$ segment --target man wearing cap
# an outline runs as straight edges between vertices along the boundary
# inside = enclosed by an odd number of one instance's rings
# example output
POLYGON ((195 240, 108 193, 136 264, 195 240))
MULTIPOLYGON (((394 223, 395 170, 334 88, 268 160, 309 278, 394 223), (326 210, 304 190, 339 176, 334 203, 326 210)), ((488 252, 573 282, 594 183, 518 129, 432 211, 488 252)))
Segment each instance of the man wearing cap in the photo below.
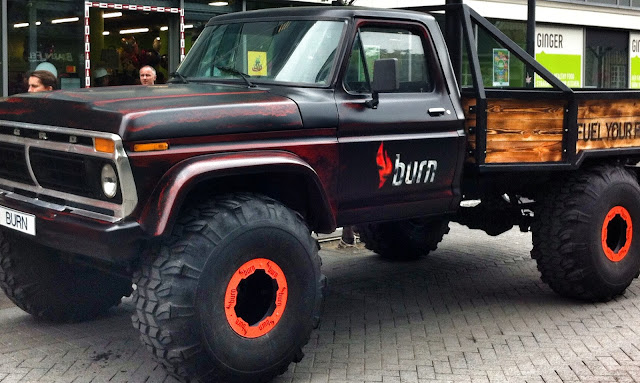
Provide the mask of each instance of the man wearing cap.
POLYGON ((94 86, 97 87, 109 86, 110 84, 110 78, 109 74, 105 68, 99 67, 94 72, 94 86))
POLYGON ((35 71, 48 71, 53 74, 53 76, 57 78, 58 77, 58 73, 56 68, 52 63, 48 62, 45 61, 40 63, 36 66, 35 71))

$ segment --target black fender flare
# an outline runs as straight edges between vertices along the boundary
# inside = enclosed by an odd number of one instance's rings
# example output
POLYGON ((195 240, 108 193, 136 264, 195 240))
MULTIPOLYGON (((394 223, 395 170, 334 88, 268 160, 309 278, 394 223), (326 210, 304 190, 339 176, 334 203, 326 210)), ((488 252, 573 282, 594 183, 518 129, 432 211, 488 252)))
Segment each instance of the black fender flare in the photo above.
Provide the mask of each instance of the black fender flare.
POLYGON ((175 165, 165 173, 153 191, 142 211, 139 222, 144 231, 153 237, 159 237, 170 232, 180 209, 185 201, 186 196, 200 184, 213 179, 229 176, 258 174, 268 172, 276 172, 300 175, 306 180, 308 189, 310 193, 308 197, 310 208, 315 218, 313 222, 308 222, 311 229, 320 232, 332 232, 336 227, 335 215, 328 200, 325 188, 316 172, 308 163, 298 156, 292 153, 284 151, 251 151, 245 152, 223 153, 197 156, 182 161, 175 165))

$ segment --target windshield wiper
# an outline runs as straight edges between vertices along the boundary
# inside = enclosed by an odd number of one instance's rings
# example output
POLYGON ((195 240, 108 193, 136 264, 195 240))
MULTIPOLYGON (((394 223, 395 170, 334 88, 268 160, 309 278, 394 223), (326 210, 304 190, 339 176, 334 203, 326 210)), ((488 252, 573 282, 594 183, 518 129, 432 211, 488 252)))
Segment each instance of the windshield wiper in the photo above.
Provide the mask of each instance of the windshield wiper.
POLYGON ((215 64, 214 63, 213 67, 222 71, 234 74, 240 76, 245 81, 249 88, 250 87, 256 87, 256 85, 252 83, 249 79, 250 77, 249 75, 234 68, 230 67, 222 66, 215 64))
POLYGON ((187 84, 188 82, 188 81, 183 75, 176 71, 169 74, 172 78, 174 78, 176 77, 180 79, 182 83, 187 84))

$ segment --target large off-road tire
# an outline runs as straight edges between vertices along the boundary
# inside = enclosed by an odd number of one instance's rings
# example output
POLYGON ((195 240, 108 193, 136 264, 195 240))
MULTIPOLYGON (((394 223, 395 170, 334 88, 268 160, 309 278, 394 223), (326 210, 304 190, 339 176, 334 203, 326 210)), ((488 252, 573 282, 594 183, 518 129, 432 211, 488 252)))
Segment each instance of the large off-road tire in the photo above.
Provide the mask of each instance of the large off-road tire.
POLYGON ((437 246, 442 240, 444 235, 449 232, 449 220, 441 218, 422 218, 401 221, 367 224, 358 226, 358 232, 360 236, 360 240, 365 243, 366 248, 375 252, 385 258, 391 260, 413 260, 426 255, 430 252, 436 250, 437 246))
POLYGON ((602 165, 577 172, 564 181, 555 184, 538 203, 532 228, 533 236, 533 247, 531 254, 536 261, 543 281, 559 294, 568 297, 591 301, 606 301, 623 293, 640 271, 640 187, 635 176, 620 166, 602 165))
POLYGON ((140 271, 133 278, 138 287, 134 292, 136 311, 132 318, 134 327, 140 330, 142 341, 170 373, 183 380, 206 382, 260 382, 267 381, 284 372, 292 361, 297 362, 302 359, 302 347, 308 342, 312 329, 318 326, 325 280, 320 271, 321 261, 318 255, 318 247, 301 216, 271 198, 249 193, 221 196, 184 210, 167 241, 144 255, 140 271))
POLYGON ((131 279, 109 274, 81 264, 67 262, 68 257, 62 252, 48 248, 32 241, 19 234, 0 230, 0 286, 7 296, 20 308, 36 317, 57 322, 76 322, 93 319, 106 313, 110 307, 118 305, 122 297, 130 295, 132 288, 131 279))

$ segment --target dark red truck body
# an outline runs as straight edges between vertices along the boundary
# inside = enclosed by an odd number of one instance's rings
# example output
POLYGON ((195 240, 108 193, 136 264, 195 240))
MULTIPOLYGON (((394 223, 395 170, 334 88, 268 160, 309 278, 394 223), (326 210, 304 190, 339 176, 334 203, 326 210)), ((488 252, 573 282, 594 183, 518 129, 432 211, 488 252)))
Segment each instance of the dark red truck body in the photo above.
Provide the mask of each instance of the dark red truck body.
POLYGON ((172 375, 185 380, 262 383, 285 371, 290 363, 300 361, 313 328, 317 328, 326 287, 317 240, 309 232, 330 233, 340 226, 355 225, 364 246, 389 260, 414 260, 433 251, 449 229, 450 219, 496 236, 515 226, 532 233, 532 251, 543 281, 562 296, 590 301, 606 301, 618 296, 640 275, 640 128, 640 91, 573 91, 487 21, 464 5, 422 9, 446 13, 450 53, 434 17, 418 12, 338 7, 290 8, 231 14, 212 18, 168 85, 100 88, 17 95, 0 101, 0 287, 15 304, 35 316, 56 321, 88 320, 103 314, 130 293, 135 306, 132 321, 146 347, 172 375), (490 52, 478 52, 475 38, 486 32, 523 63, 528 81, 535 72, 553 87, 548 89, 485 87, 479 57, 489 63, 490 52), (461 77, 462 45, 466 48, 472 86, 459 88, 456 76, 461 77))
MULTIPOLYGON (((279 16, 339 20, 347 22, 335 68, 328 86, 317 87, 258 83, 256 87, 248 87, 239 79, 233 81, 174 83, 149 87, 111 87, 14 96, 0 103, 0 140, 6 148, 0 147, 0 205, 36 216, 37 240, 48 246, 120 264, 127 264, 135 260, 141 242, 158 238, 168 232, 186 197, 196 189, 208 188, 214 191, 241 189, 261 192, 281 200, 303 214, 312 230, 327 233, 339 226, 365 222, 391 220, 455 212, 461 197, 459 186, 466 139, 463 129, 464 120, 456 85, 437 24, 430 16, 413 13, 412 28, 425 42, 433 84, 432 92, 380 94, 380 105, 375 110, 364 105, 370 96, 347 92, 342 85, 350 45, 359 26, 368 24, 406 23, 406 12, 325 8, 319 16, 316 9, 279 10, 279 16), (45 188, 29 188, 22 199, 20 180, 11 179, 12 166, 24 160, 14 157, 14 146, 23 144, 22 137, 37 137, 41 133, 48 133, 47 139, 68 143, 71 135, 81 136, 84 130, 118 135, 129 163, 137 201, 128 215, 112 221, 75 214, 66 208, 69 202, 58 196, 51 196, 45 188), (134 145, 160 141, 168 143, 168 150, 136 152, 134 145), (429 114, 429 108, 441 108, 443 113, 429 114), (56 205, 54 211, 42 201, 56 205), (394 177, 397 167, 404 171, 394 177)), ((254 12, 250 18, 254 21, 273 18, 273 13, 254 12)), ((66 165, 60 163, 58 177, 64 177, 66 165)), ((55 156, 76 150, 71 145, 55 156)), ((92 210, 84 201, 78 209, 92 210)), ((227 17, 218 17, 215 22, 224 23, 227 17)))

